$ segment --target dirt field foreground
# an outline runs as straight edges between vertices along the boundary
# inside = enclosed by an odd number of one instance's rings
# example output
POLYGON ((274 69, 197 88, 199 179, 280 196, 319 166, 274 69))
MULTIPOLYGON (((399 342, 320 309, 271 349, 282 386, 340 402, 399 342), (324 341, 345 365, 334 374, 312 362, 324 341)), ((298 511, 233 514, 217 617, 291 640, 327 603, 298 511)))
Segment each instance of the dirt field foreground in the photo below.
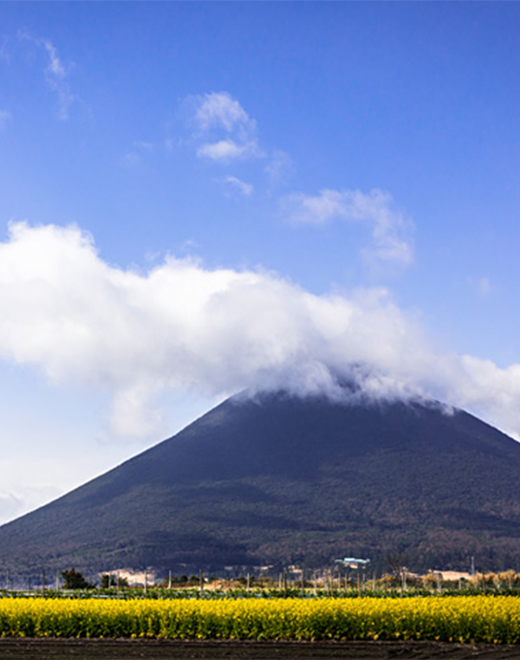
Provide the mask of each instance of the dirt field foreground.
POLYGON ((380 642, 376 641, 330 642, 288 642, 200 641, 104 639, 0 638, 0 659, 49 660, 128 660, 140 658, 148 660, 300 660, 343 660, 415 659, 420 660, 443 658, 447 660, 456 660, 474 658, 500 660, 520 659, 520 645, 461 644, 423 641, 415 642, 380 642))

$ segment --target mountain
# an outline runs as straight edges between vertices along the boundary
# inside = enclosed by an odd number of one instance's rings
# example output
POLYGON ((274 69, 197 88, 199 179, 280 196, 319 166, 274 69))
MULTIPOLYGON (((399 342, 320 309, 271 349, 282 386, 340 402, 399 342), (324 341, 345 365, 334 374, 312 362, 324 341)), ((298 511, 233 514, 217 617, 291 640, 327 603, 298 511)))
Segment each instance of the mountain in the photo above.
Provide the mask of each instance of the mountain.
POLYGON ((520 568, 520 444, 460 409, 449 414, 438 405, 418 403, 341 404, 322 397, 298 398, 279 393, 254 398, 232 397, 172 437, 53 502, 0 528, 0 571, 22 572, 74 568, 88 572, 151 567, 163 572, 220 571, 225 566, 329 565, 334 558, 346 556, 371 557, 373 566, 381 570, 390 555, 399 555, 411 569, 444 568, 467 568, 473 555, 478 569, 520 568))

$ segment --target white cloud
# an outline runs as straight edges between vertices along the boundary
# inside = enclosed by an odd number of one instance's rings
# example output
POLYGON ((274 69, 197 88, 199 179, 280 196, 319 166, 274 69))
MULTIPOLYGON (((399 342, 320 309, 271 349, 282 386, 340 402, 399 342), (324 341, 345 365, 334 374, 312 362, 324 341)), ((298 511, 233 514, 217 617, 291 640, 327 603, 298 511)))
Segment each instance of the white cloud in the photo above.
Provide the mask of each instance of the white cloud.
POLYGON ((69 74, 70 66, 65 66, 59 56, 56 48, 50 40, 36 37, 24 31, 20 31, 18 35, 19 41, 28 41, 44 51, 46 56, 46 65, 44 69, 45 80, 48 86, 58 97, 58 118, 63 121, 68 120, 71 105, 78 100, 77 96, 71 92, 67 79, 69 74))
POLYGON ((262 153, 258 145, 256 122, 247 114, 238 101, 226 92, 214 92, 189 99, 193 110, 191 120, 196 130, 195 137, 200 144, 197 149, 197 156, 225 163, 233 160, 260 157, 262 153))
MULTIPOLYGON (((256 159, 260 159, 263 165, 262 169, 256 172, 263 174, 264 181, 271 185, 284 183, 294 171, 294 165, 289 155, 280 149, 264 150, 259 144, 256 121, 249 116, 240 103, 227 92, 213 92, 202 95, 189 97, 185 102, 192 131, 190 141, 198 158, 204 159, 223 165, 256 159)), ((250 195, 249 183, 246 188, 242 188, 240 194, 250 195)), ((228 181, 232 183, 232 177, 228 177, 228 181)), ((239 192, 237 185, 235 192, 239 192)))
POLYGON ((222 180, 222 184, 224 185, 231 195, 236 194, 244 196, 249 196, 253 193, 254 189, 253 185, 249 183, 245 182, 238 178, 234 176, 227 176, 222 180))
POLYGON ((116 434, 122 436, 150 437, 156 430, 162 427, 163 416, 161 410, 154 407, 153 396, 156 392, 156 388, 153 382, 142 382, 117 389, 113 398, 112 411, 110 417, 110 425, 116 434))
POLYGON ((364 251, 365 258, 372 262, 390 262, 406 266, 411 264, 413 257, 412 245, 405 235, 411 224, 405 219, 401 212, 395 209, 391 195, 378 189, 374 189, 368 193, 349 189, 341 191, 325 189, 315 196, 298 193, 288 196, 281 201, 289 222, 295 225, 305 224, 319 226, 339 219, 351 222, 365 222, 371 226, 373 243, 372 247, 364 251))
POLYGON ((254 146, 250 144, 237 144, 234 140, 229 139, 211 143, 205 144, 198 148, 197 153, 198 157, 205 157, 217 161, 228 162, 232 160, 247 158, 254 146))
POLYGON ((352 215, 347 206, 347 201, 345 198, 345 193, 326 189, 321 191, 318 196, 312 196, 302 193, 298 193, 288 196, 284 201, 288 208, 289 212, 289 221, 296 225, 300 224, 323 225, 334 219, 345 217, 349 218, 352 215))
POLYGON ((66 77, 66 71, 64 66, 58 56, 57 51, 54 45, 48 40, 40 40, 39 42, 45 49, 49 58, 48 65, 46 70, 49 75, 57 78, 62 79, 66 77))
POLYGON ((142 273, 109 265, 98 256, 91 236, 74 227, 30 226, 20 223, 11 225, 9 239, 0 244, 0 355, 7 360, 40 368, 52 383, 81 385, 113 393, 113 405, 110 420, 116 433, 150 436, 161 421, 157 402, 163 392, 194 389, 205 395, 225 395, 241 389, 285 387, 303 393, 323 390, 338 396, 338 379, 355 381, 361 387, 360 396, 394 398, 432 396, 473 410, 508 432, 520 434, 520 364, 503 369, 477 357, 440 354, 433 349, 416 323, 395 305, 385 290, 361 290, 349 296, 311 294, 273 274, 259 271, 208 270, 195 260, 170 258, 142 273))
POLYGON ((204 132, 208 131, 214 128, 223 128, 226 132, 231 133, 237 130, 246 130, 248 133, 256 131, 255 122, 251 120, 238 101, 234 99, 226 92, 220 92, 218 93, 208 93, 201 97, 197 98, 196 108, 194 116, 194 120, 200 130, 204 132))

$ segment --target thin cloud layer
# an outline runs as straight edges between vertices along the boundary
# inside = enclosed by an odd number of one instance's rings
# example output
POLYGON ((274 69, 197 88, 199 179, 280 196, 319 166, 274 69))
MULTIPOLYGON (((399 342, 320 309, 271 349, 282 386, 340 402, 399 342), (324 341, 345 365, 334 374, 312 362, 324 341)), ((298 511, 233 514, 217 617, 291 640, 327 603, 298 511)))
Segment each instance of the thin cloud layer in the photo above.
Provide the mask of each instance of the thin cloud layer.
POLYGON ((365 257, 370 260, 389 262, 405 266, 410 265, 413 259, 413 252, 411 244, 406 234, 411 222, 405 220, 401 212, 395 209, 391 195, 377 188, 365 194, 361 191, 348 189, 341 191, 325 189, 315 196, 298 193, 286 197, 282 202, 289 221, 295 226, 304 224, 319 226, 338 220, 350 222, 363 222, 370 225, 373 239, 373 247, 365 251, 365 257))
POLYGON ((145 272, 116 268, 104 262, 97 253, 92 237, 74 227, 38 226, 19 223, 10 225, 10 237, 0 245, 0 355, 7 360, 40 368, 52 382, 107 390, 114 396, 110 422, 116 434, 150 436, 161 422, 161 412, 154 403, 167 389, 192 388, 205 394, 224 395, 246 388, 257 390, 283 387, 300 394, 327 392, 332 398, 345 396, 337 382, 349 381, 358 387, 354 396, 378 399, 402 399, 433 396, 451 404, 469 408, 510 433, 520 433, 520 364, 502 370, 492 363, 471 356, 443 355, 434 351, 419 326, 393 303, 386 290, 360 290, 348 297, 335 294, 316 296, 269 272, 224 269, 208 270, 196 261, 169 257, 160 265, 145 272))

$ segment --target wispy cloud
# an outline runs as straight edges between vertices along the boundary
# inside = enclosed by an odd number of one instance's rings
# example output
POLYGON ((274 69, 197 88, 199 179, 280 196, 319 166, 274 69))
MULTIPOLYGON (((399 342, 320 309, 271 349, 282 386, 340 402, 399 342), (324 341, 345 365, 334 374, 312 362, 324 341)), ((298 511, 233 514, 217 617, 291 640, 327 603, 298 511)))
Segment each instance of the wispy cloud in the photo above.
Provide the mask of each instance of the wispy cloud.
POLYGON ((50 40, 36 37, 25 31, 19 31, 18 36, 19 40, 31 43, 42 50, 45 54, 46 58, 46 65, 44 68, 44 74, 47 85, 56 95, 58 99, 58 118, 63 121, 69 120, 70 109, 73 103, 78 100, 77 96, 71 92, 67 79, 71 68, 70 63, 66 66, 60 58, 57 49, 50 40))
MULTIPOLYGON (((256 120, 249 115, 239 101, 226 91, 222 91, 187 97, 183 103, 183 111, 186 115, 190 133, 187 142, 193 147, 198 158, 223 166, 238 168, 246 160, 248 167, 248 177, 254 179, 254 190, 272 193, 272 188, 286 183, 294 170, 294 164, 289 154, 278 148, 267 148, 260 144, 256 120)), ((253 192, 253 183, 245 183, 234 174, 218 181, 224 184, 225 194, 248 196, 253 192)), ((167 140, 169 148, 173 146, 172 140, 167 140)))
POLYGON ((46 69, 47 74, 61 80, 66 77, 66 70, 58 56, 57 51, 53 44, 48 40, 41 40, 38 45, 43 45, 48 55, 48 65, 46 69))
POLYGON ((258 143, 256 121, 249 116, 236 99, 226 92, 212 92, 202 96, 192 97, 188 100, 193 110, 191 118, 191 122, 195 129, 195 138, 199 143, 197 150, 197 156, 219 162, 227 163, 231 161, 258 157, 263 155, 258 143))
POLYGON ((299 393, 325 392, 339 397, 338 380, 345 379, 358 383, 359 396, 378 399, 405 399, 429 395, 472 410, 508 432, 520 435, 520 364, 504 368, 472 356, 438 353, 413 318, 398 308, 386 291, 377 289, 360 290, 348 295, 314 295, 269 272, 225 269, 209 270, 195 260, 170 258, 144 272, 121 269, 104 262, 96 252, 92 237, 76 228, 51 226, 31 227, 23 223, 11 225, 9 238, 0 245, 0 355, 5 359, 40 368, 53 383, 73 383, 113 392, 112 429, 124 435, 135 433, 151 437, 162 416, 155 399, 167 389, 198 389, 202 394, 223 395, 246 387, 266 389, 284 387, 299 393))
POLYGON ((413 261, 413 251, 410 240, 406 236, 411 224, 400 211, 394 208, 394 201, 390 194, 378 189, 374 189, 368 193, 349 189, 341 191, 325 189, 314 196, 301 193, 292 194, 282 199, 282 206, 288 221, 294 225, 310 225, 321 226, 336 220, 367 223, 371 228, 373 243, 369 249, 364 250, 364 255, 369 261, 388 262, 407 266, 413 261))
POLYGON ((264 169, 270 183, 275 184, 285 183, 292 175, 295 169, 294 163, 291 157, 285 152, 279 149, 275 149, 264 169))
POLYGON ((253 185, 249 183, 245 182, 238 178, 234 176, 228 176, 220 180, 220 181, 225 188, 228 194, 244 196, 249 196, 253 193, 254 189, 253 185))
POLYGON ((237 130, 252 133, 256 131, 256 123, 248 115, 237 100, 232 97, 228 92, 212 92, 198 97, 194 100, 196 105, 195 112, 193 119, 199 130, 206 132, 214 128, 223 128, 226 132, 231 133, 237 130))

